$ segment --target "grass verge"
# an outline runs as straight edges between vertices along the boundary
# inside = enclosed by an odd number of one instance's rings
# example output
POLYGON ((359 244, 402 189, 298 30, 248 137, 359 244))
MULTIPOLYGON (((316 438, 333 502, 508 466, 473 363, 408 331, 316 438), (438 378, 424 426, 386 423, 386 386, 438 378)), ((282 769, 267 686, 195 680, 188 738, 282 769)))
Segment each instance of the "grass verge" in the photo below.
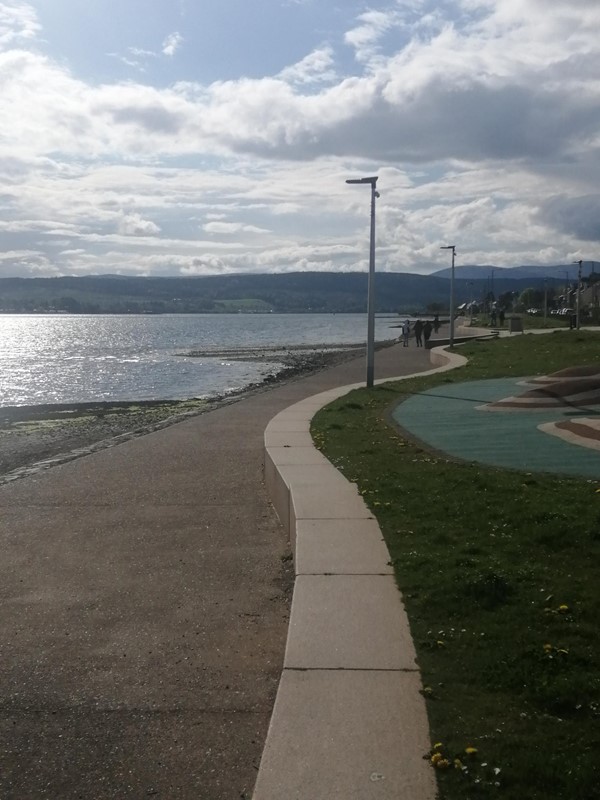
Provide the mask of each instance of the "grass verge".
POLYGON ((549 373, 574 364, 599 363, 600 334, 568 331, 539 336, 527 336, 477 343, 459 349, 470 358, 469 365, 453 372, 354 391, 321 411, 313 421, 314 442, 350 480, 355 481, 383 530, 404 599, 421 668, 432 736, 432 750, 427 756, 436 770, 441 799, 448 800, 503 797, 513 800, 597 800, 600 796, 598 757, 600 742, 600 657, 598 651, 598 621, 600 617, 600 482, 542 474, 529 474, 452 461, 410 440, 390 422, 389 410, 408 395, 445 382, 549 373))

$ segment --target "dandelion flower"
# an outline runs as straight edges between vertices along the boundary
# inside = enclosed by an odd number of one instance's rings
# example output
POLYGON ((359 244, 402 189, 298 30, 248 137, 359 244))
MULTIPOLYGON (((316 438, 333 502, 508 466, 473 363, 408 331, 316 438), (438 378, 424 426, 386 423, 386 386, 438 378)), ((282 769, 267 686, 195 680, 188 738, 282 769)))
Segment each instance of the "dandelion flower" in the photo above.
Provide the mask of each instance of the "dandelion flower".
POLYGON ((465 753, 468 755, 474 755, 478 752, 477 748, 470 746, 469 746, 465 748, 465 753))
POLYGON ((463 765, 460 759, 456 758, 455 758, 453 763, 454 763, 455 770, 456 769, 461 770, 463 769, 463 765))
POLYGON ((432 765, 436 766, 440 760, 442 760, 443 757, 441 753, 437 752, 432 755, 430 760, 432 765))
POLYGON ((437 742, 439 743, 434 744, 433 748, 436 750, 441 748, 443 745, 443 743, 441 742, 437 742))
POLYGON ((450 763, 448 759, 442 758, 441 760, 437 761, 436 766, 439 769, 445 769, 449 767, 450 763))
POLYGON ((569 606, 565 604, 561 604, 558 609, 560 613, 565 613, 569 611, 569 606))

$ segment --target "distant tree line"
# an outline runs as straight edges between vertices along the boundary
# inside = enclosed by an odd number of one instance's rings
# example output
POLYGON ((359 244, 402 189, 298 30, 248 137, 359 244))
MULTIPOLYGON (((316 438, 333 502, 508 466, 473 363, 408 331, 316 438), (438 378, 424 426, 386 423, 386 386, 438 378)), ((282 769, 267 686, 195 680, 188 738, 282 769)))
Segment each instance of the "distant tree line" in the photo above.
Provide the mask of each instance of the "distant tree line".
MULTIPOLYGON (((367 305, 367 273, 300 273, 260 274, 169 278, 165 277, 151 278, 112 275, 47 278, 0 278, 0 312, 6 313, 133 314, 196 313, 365 313, 367 305)), ((444 277, 382 272, 375 275, 377 313, 422 312, 428 308, 443 313, 449 309, 449 280, 444 277)), ((486 281, 455 280, 456 304, 468 301, 470 297, 482 298, 486 281)), ((498 291, 523 292, 530 280, 497 280, 498 291)))

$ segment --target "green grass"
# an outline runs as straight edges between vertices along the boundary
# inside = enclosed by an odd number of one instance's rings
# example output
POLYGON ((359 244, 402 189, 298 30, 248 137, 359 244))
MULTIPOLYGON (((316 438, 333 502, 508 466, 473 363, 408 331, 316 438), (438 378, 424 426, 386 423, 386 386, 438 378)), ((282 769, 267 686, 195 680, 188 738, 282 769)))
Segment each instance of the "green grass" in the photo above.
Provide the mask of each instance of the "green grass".
POLYGON ((385 537, 408 613, 422 673, 433 744, 441 743, 437 775, 441 798, 448 800, 502 797, 514 800, 591 800, 600 797, 598 754, 600 750, 600 655, 598 651, 598 622, 600 615, 600 482, 541 474, 528 474, 451 461, 404 436, 391 422, 390 411, 406 395, 443 382, 551 372, 570 365, 600 362, 600 334, 562 332, 477 343, 459 349, 470 358, 469 366, 445 374, 355 391, 321 411, 312 422, 315 442, 347 477, 354 481, 378 519, 385 537), (478 751, 468 756, 467 746, 478 751))
POLYGON ((511 316, 521 317, 522 325, 525 330, 532 329, 544 329, 569 328, 569 321, 566 317, 555 315, 549 315, 544 319, 543 315, 532 316, 526 313, 506 313, 504 325, 500 325, 498 320, 496 325, 491 325, 491 318, 489 314, 483 313, 474 317, 473 322, 474 326, 494 329, 509 330, 509 320, 511 316))

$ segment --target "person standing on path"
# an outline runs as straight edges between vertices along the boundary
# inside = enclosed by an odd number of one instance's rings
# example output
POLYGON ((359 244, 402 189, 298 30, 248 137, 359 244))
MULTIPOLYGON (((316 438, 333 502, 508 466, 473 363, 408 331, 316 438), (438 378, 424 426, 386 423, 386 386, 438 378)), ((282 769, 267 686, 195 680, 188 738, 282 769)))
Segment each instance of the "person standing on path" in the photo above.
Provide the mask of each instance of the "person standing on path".
POLYGON ((409 347, 410 324, 408 320, 404 320, 406 321, 402 324, 402 331, 403 347, 409 347))
POLYGON ((430 338, 432 331, 433 327, 430 321, 429 320, 424 324, 423 329, 423 334, 425 341, 425 346, 427 346, 427 344, 430 338))
POLYGON ((423 335, 423 328, 424 328, 422 320, 417 320, 414 325, 414 329, 416 344, 417 348, 423 346, 422 333, 423 335))

